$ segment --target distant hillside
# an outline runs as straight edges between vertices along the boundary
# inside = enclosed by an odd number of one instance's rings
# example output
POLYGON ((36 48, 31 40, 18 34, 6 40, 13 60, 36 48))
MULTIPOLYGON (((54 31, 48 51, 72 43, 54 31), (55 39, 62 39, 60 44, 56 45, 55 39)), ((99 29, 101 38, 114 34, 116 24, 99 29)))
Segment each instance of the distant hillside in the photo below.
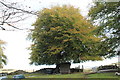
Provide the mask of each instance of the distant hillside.
POLYGON ((15 69, 0 69, 0 73, 10 73, 16 71, 15 69))

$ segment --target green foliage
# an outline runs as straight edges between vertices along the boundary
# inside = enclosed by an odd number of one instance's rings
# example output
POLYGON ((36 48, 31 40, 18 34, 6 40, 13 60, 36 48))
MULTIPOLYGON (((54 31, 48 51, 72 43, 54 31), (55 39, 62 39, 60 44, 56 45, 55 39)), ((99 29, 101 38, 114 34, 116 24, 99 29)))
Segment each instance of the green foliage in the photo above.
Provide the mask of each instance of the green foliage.
POLYGON ((4 55, 3 51, 3 47, 1 46, 6 43, 5 42, 1 40, 0 41, 0 68, 2 68, 4 63, 5 65, 6 63, 6 59, 8 58, 4 55))
POLYGON ((104 37, 104 41, 102 42, 100 46, 101 52, 101 53, 105 53, 104 55, 109 58, 119 54, 119 51, 116 49, 120 47, 120 2, 106 2, 102 1, 104 2, 95 2, 95 5, 91 7, 91 8, 89 12, 89 16, 91 19, 91 21, 97 25, 98 25, 98 29, 96 31, 98 34, 104 37))
POLYGON ((31 55, 30 59, 32 64, 40 65, 41 64, 55 64, 65 62, 77 62, 91 60, 101 60, 101 56, 99 56, 97 52, 100 52, 95 50, 98 50, 95 44, 100 42, 101 38, 98 38, 93 32, 96 28, 92 25, 86 20, 84 18, 79 12, 79 9, 75 8, 72 6, 66 6, 66 5, 61 7, 60 6, 56 6, 49 9, 46 8, 39 12, 39 15, 36 21, 33 25, 35 27, 32 31, 30 35, 33 42, 33 43, 30 48, 33 51, 29 54, 31 55))

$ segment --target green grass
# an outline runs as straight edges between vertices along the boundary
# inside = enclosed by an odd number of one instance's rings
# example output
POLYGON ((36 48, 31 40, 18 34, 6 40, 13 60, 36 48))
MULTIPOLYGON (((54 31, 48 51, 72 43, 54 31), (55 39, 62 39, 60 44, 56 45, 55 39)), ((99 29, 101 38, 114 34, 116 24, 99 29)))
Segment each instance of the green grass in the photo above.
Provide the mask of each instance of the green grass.
MULTIPOLYGON (((86 75, 83 73, 75 73, 73 74, 53 74, 49 75, 45 74, 24 74, 26 78, 118 78, 118 76, 114 75, 114 73, 99 73, 86 75)), ((11 75, 7 77, 11 78, 14 77, 12 76, 14 75, 11 75)), ((120 78, 120 77, 119 77, 119 78, 120 78)))
POLYGON ((86 76, 89 78, 118 78, 118 76, 117 76, 113 73, 98 73, 94 74, 90 74, 86 76))
POLYGON ((82 73, 76 73, 74 74, 60 74, 48 75, 34 75, 36 76, 32 75, 35 77, 28 77, 31 78, 83 78, 84 76, 84 74, 82 73))

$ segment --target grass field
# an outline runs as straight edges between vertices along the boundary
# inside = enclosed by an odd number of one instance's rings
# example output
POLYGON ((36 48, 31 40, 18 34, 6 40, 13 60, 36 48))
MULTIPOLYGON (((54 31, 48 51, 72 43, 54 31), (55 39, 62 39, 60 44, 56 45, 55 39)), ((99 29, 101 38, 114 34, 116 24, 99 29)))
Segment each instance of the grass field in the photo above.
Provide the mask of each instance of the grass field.
MULTIPOLYGON (((74 73, 74 74, 52 74, 52 75, 47 75, 47 74, 25 74, 25 76, 26 78, 118 78, 118 76, 115 75, 114 73, 96 73, 96 74, 88 74, 88 75, 86 75, 84 73, 74 73)), ((7 77, 12 78, 13 75, 7 77)), ((120 77, 119 77, 120 78, 120 77)), ((26 80, 26 79, 25 80, 26 80)), ((119 80, 120 80, 120 79, 119 80)))
POLYGON ((113 73, 95 73, 97 74, 92 74, 86 76, 89 78, 118 78, 120 76, 117 76, 113 73))

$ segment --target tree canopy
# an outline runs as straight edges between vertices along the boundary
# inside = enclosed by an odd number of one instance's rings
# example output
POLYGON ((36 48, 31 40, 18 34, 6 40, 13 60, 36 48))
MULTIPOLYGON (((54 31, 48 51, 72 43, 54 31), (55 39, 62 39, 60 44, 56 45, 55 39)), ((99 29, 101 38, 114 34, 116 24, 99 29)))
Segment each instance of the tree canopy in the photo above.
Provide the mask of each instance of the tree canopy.
POLYGON ((99 28, 95 31, 103 37, 104 35, 104 40, 102 41, 100 49, 101 49, 102 53, 106 53, 104 54, 108 56, 105 56, 109 58, 119 54, 120 52, 119 53, 120 49, 120 2, 105 2, 104 0, 100 2, 96 2, 95 1, 94 6, 92 6, 89 12, 89 14, 88 14, 93 24, 96 24, 98 27, 99 28))
POLYGON ((5 42, 1 40, 0 41, 0 68, 2 68, 4 64, 6 64, 7 57, 5 55, 4 56, 3 49, 2 45, 6 43, 5 42))
POLYGON ((29 36, 30 39, 32 39, 33 43, 30 48, 31 50, 31 54, 30 52, 31 58, 30 56, 31 64, 39 65, 44 64, 54 64, 66 62, 78 62, 90 60, 101 60, 101 57, 98 52, 99 52, 98 49, 95 44, 100 42, 101 40, 101 38, 97 38, 99 37, 93 32, 96 28, 85 19, 80 13, 79 9, 72 6, 68 6, 64 5, 65 6, 57 6, 49 8, 46 8, 39 12, 39 15, 35 23, 33 24, 34 28, 29 36))

